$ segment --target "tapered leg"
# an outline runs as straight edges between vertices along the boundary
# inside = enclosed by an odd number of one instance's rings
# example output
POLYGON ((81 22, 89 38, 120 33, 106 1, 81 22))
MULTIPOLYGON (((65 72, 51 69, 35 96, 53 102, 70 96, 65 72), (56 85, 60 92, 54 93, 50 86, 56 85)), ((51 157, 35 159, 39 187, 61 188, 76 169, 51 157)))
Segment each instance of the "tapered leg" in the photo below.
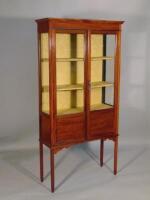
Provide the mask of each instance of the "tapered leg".
POLYGON ((118 154, 118 138, 116 138, 114 144, 114 175, 118 174, 117 173, 117 168, 118 154))
POLYGON ((103 138, 100 142, 100 164, 101 168, 103 166, 103 162, 104 148, 104 142, 103 138))
POLYGON ((40 148, 40 178, 41 182, 43 182, 43 178, 44 180, 43 175, 43 145, 41 141, 40 140, 39 146, 40 146, 39 150, 40 148))
POLYGON ((50 154, 51 159, 49 160, 51 160, 50 164, 51 168, 51 192, 54 192, 54 183, 55 185, 54 178, 54 153, 51 149, 50 153, 51 155, 50 154))

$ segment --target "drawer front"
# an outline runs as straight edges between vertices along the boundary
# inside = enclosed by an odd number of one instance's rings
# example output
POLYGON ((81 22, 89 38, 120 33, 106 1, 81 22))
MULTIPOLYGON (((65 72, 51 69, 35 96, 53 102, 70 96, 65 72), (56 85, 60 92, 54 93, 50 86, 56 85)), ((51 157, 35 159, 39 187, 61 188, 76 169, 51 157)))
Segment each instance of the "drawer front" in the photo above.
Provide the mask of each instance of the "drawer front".
POLYGON ((85 122, 84 115, 82 114, 79 114, 75 115, 67 115, 62 117, 58 117, 57 119, 56 132, 56 143, 65 143, 70 141, 71 142, 81 141, 84 140, 85 136, 85 122))
POLYGON ((92 111, 90 112, 89 127, 89 135, 92 136, 96 136, 100 135, 114 132, 114 109, 108 109, 106 110, 96 111, 92 111))

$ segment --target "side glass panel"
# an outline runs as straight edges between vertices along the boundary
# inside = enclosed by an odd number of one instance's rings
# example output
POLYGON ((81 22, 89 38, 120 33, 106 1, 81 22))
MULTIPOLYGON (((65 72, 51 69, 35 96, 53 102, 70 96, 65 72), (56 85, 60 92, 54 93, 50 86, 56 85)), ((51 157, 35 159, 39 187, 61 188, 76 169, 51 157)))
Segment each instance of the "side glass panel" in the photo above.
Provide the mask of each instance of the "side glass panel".
POLYGON ((50 110, 49 105, 49 58, 48 37, 48 33, 41 33, 41 35, 40 42, 41 40, 40 49, 41 47, 40 52, 40 60, 41 72, 41 76, 42 92, 42 112, 49 114, 50 110))
POLYGON ((57 115, 61 115, 72 114, 76 113, 83 112, 84 108, 84 34, 70 33, 56 33, 56 73, 57 95, 57 115))
POLYGON ((97 34, 92 34, 91 37, 91 74, 90 95, 90 110, 95 110, 108 109, 113 107, 114 103, 114 61, 116 48, 115 39, 115 35, 97 34))

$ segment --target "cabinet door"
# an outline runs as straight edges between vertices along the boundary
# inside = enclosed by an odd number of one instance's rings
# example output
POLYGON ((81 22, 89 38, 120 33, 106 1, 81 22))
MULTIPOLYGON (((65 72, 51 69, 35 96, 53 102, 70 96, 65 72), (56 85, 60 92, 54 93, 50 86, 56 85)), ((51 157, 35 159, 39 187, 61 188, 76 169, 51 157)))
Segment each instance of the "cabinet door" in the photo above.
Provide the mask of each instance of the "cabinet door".
POLYGON ((56 49, 56 119, 56 142, 64 142, 78 140, 83 140, 84 138, 85 109, 84 105, 85 97, 84 92, 85 94, 85 78, 84 74, 85 64, 85 32, 67 31, 57 31, 55 39, 56 49))
POLYGON ((99 137, 100 135, 113 132, 114 120, 114 71, 115 67, 116 45, 116 39, 115 35, 111 34, 91 33, 90 46, 90 73, 89 94, 90 98, 89 105, 89 135, 94 137, 97 136, 99 137))

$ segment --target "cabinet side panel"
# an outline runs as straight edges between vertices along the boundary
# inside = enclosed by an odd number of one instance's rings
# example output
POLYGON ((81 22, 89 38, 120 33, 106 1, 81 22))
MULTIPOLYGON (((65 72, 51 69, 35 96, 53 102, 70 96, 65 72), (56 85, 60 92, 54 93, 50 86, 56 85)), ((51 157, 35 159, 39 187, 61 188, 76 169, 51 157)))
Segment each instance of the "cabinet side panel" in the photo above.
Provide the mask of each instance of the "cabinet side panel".
POLYGON ((120 30, 117 34, 117 39, 116 37, 117 42, 117 46, 115 60, 115 96, 114 100, 115 104, 115 118, 114 122, 115 130, 116 134, 118 134, 118 130, 119 116, 119 104, 120 88, 120 70, 121 54, 121 32, 120 30))
POLYGON ((40 44, 41 52, 40 50, 41 54, 40 56, 41 70, 41 76, 42 92, 42 112, 49 114, 50 110, 49 105, 49 55, 48 38, 48 33, 42 33, 40 34, 41 38, 41 42, 40 44))
POLYGON ((44 144, 48 146, 50 146, 50 120, 49 115, 43 114, 41 116, 41 138, 44 144))

